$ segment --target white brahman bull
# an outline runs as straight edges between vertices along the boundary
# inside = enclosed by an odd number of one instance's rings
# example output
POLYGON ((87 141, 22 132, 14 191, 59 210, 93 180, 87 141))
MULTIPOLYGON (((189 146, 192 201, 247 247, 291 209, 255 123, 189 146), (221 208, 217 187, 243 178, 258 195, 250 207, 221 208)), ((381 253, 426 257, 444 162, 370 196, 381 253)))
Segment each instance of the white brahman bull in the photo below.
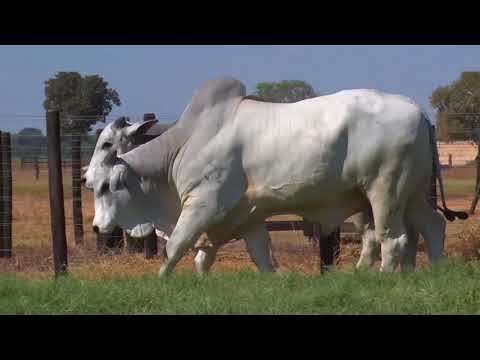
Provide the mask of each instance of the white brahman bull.
MULTIPOLYGON (((171 126, 159 124, 157 120, 151 120, 132 124, 126 117, 121 117, 106 126, 100 134, 89 165, 83 168, 84 174, 82 178, 83 182, 87 184, 87 188, 92 188, 91 184, 93 180, 93 169, 101 164, 109 156, 116 152, 119 156, 159 136, 171 126)), ((362 237, 364 246, 357 266, 364 265, 372 265, 378 256, 379 250, 379 244, 375 243, 373 218, 370 210, 353 215, 351 220, 362 237)), ((208 241, 208 237, 203 237, 195 246, 198 252, 195 258, 196 269, 200 273, 205 273, 209 271, 214 262, 218 247, 208 241)), ((154 224, 146 223, 125 230, 130 236, 140 238, 147 236, 154 231, 160 237, 168 241, 168 234, 154 228, 154 224)), ((402 262, 403 267, 415 267, 418 234, 410 239, 406 254, 402 262)), ((277 268, 278 264, 274 256, 272 247, 270 242, 272 261, 277 268)))
MULTIPOLYGON (((128 228, 147 222, 167 231, 171 225, 176 225, 167 244, 168 259, 162 264, 160 275, 169 275, 177 263, 203 232, 215 243, 220 245, 234 237, 244 238, 250 254, 261 271, 273 271, 268 251, 269 235, 264 223, 266 218, 277 214, 294 213, 319 224, 326 235, 352 214, 372 212, 375 228, 375 243, 381 243, 382 271, 393 271, 401 261, 410 232, 420 233, 425 238, 431 262, 437 261, 442 256, 446 222, 425 200, 432 171, 432 159, 438 160, 429 122, 418 105, 408 98, 372 90, 350 90, 289 104, 274 104, 245 99, 244 85, 232 78, 221 78, 209 82, 196 94, 176 124, 161 136, 120 156, 113 153, 94 169, 90 185, 95 191, 95 207, 94 230, 106 234, 116 226, 128 228)), ((447 209, 441 190, 444 214, 448 217, 465 216, 447 209)))

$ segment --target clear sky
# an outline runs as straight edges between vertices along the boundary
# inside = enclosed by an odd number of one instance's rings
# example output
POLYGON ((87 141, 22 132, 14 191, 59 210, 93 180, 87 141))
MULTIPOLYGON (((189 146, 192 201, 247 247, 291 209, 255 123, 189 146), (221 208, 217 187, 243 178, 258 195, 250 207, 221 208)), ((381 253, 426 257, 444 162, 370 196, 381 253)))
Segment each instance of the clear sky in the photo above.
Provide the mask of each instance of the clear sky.
POLYGON ((99 46, 39 46, 0 46, 0 130, 16 132, 27 125, 44 129, 42 102, 44 98, 44 82, 58 71, 77 71, 83 74, 100 74, 120 95, 123 104, 111 112, 111 119, 122 114, 139 120, 144 112, 154 112, 161 120, 172 121, 181 113, 196 89, 205 81, 220 75, 233 76, 244 82, 249 93, 253 91, 256 83, 263 81, 306 80, 321 94, 328 94, 342 89, 361 88, 372 88, 407 95, 423 105, 433 118, 434 113, 429 104, 429 96, 437 86, 447 84, 457 78, 462 71, 480 71, 480 46, 262 46, 99 46), (12 116, 8 114, 25 115, 40 115, 36 118, 12 116))

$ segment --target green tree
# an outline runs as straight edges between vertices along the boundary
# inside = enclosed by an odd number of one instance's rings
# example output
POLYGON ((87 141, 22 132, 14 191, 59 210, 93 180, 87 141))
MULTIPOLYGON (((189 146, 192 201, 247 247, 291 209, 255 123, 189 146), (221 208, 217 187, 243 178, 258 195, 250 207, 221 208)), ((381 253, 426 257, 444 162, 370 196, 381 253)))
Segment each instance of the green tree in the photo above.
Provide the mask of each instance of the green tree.
POLYGON ((280 103, 288 103, 300 101, 309 98, 317 97, 318 95, 310 84, 304 81, 298 80, 284 80, 279 82, 262 82, 257 85, 253 96, 259 98, 264 101, 280 103))
POLYGON ((99 121, 105 122, 105 118, 111 111, 114 105, 118 106, 122 105, 117 91, 108 87, 108 83, 100 75, 87 75, 83 77, 77 72, 57 72, 56 75, 45 82, 45 100, 43 105, 46 110, 58 110, 62 114, 61 121, 62 131, 65 133, 76 133, 85 134, 91 130, 93 125, 99 121))
POLYGON ((437 130, 439 139, 444 140, 475 140, 472 135, 474 129, 480 127, 480 72, 462 72, 459 78, 448 85, 439 87, 435 89, 430 98, 430 103, 437 111, 437 130))

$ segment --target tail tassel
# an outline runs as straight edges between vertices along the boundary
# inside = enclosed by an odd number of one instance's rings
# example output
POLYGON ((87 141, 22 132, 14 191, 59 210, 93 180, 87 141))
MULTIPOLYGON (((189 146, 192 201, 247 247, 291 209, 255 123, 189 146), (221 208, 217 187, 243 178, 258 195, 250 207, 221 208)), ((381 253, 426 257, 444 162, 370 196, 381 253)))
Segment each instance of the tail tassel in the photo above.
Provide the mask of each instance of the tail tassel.
POLYGON ((469 216, 466 212, 460 211, 454 211, 447 208, 436 207, 444 214, 444 215, 446 219, 452 222, 456 220, 455 219, 465 220, 469 218, 469 216))

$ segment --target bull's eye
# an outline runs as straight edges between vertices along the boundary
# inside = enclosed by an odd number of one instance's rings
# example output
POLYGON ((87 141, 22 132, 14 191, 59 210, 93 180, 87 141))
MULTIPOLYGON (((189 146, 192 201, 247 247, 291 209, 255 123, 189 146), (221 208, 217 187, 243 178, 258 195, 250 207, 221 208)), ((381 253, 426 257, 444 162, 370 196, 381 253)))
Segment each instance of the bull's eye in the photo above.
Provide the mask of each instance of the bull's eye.
POLYGON ((112 143, 106 142, 102 145, 102 150, 105 150, 110 149, 113 145, 112 143))
POLYGON ((99 192, 99 196, 100 196, 106 193, 109 189, 109 184, 110 183, 104 182, 101 187, 99 192))

